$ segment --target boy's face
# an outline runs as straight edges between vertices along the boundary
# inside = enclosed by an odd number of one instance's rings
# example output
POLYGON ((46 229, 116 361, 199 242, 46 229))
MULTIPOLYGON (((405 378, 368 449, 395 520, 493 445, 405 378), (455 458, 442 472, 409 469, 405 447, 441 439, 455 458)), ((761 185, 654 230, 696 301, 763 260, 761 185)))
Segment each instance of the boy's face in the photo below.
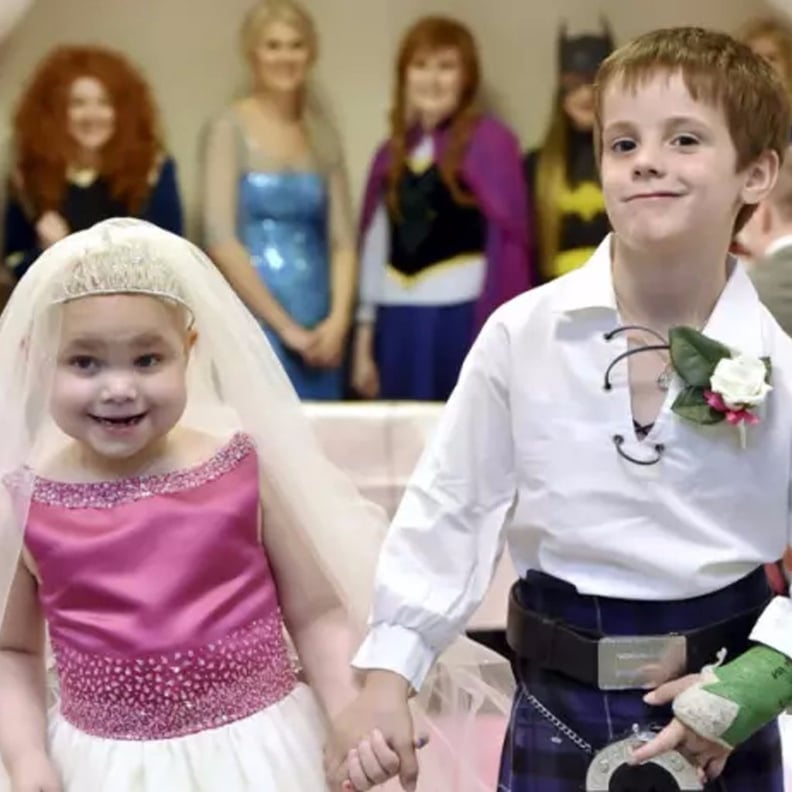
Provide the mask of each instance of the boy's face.
POLYGON ((754 165, 737 173, 737 153, 722 109, 693 99, 684 83, 682 75, 659 72, 632 91, 626 90, 618 79, 606 87, 602 100, 602 144, 601 177, 608 214, 616 234, 623 243, 636 250, 705 241, 708 234, 714 237, 729 236, 738 210, 745 203, 754 203, 764 196, 754 165))

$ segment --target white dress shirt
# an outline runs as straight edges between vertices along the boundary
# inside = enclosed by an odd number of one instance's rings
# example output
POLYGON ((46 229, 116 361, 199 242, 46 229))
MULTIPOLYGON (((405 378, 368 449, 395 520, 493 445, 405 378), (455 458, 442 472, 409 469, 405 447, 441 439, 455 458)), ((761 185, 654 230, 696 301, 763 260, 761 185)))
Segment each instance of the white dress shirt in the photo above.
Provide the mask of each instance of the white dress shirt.
MULTIPOLYGON (((773 360, 772 389, 760 411, 761 423, 747 429, 747 444, 743 450, 737 430, 725 422, 707 427, 689 423, 670 410, 681 384, 675 378, 650 434, 641 441, 634 435, 626 360, 612 368, 610 391, 603 388, 606 368, 628 345, 624 333, 606 341, 605 334, 620 325, 611 277, 610 240, 605 240, 585 267, 512 300, 494 313, 472 348, 432 440, 411 479, 381 553, 369 634, 354 660, 355 667, 396 670, 418 689, 438 654, 459 634, 486 592, 504 544, 508 544, 518 575, 536 569, 571 583, 583 594, 644 600, 669 600, 704 595, 733 583, 764 563, 779 559, 788 542, 792 456, 792 343, 761 304, 746 272, 736 264, 703 332, 736 350, 773 360), (659 463, 641 467, 618 455, 613 436, 623 436, 623 451, 639 459, 653 458, 657 444, 664 447, 659 463)), ((785 598, 774 600, 753 637, 792 655, 792 609, 785 598)))

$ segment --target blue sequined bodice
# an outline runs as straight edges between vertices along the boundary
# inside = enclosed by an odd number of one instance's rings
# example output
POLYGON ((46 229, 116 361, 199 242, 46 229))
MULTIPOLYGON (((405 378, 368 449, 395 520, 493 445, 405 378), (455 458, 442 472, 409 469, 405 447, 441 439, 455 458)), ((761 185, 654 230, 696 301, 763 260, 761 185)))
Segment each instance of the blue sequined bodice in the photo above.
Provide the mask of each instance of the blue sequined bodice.
POLYGON ((326 317, 330 308, 330 283, 328 258, 328 200, 326 182, 320 174, 308 172, 251 172, 241 176, 239 188, 239 234, 261 279, 285 310, 303 327, 312 327, 326 317))

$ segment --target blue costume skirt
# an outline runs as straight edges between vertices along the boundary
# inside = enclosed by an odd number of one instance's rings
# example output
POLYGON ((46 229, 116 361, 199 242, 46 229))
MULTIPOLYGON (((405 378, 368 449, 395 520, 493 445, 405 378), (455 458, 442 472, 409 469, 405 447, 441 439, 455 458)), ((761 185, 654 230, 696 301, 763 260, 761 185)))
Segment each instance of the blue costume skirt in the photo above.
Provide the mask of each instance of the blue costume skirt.
MULTIPOLYGON (((670 707, 652 707, 641 701, 645 691, 604 692, 554 672, 517 662, 519 683, 504 747, 498 792, 580 792, 585 789, 586 770, 592 757, 562 732, 529 699, 530 695, 595 750, 629 735, 633 724, 664 726, 672 717, 670 707)), ((578 594, 573 586, 541 573, 530 572, 519 584, 519 598, 525 607, 579 629, 611 635, 662 634, 690 630, 724 620, 769 601, 771 594, 762 568, 719 592, 687 600, 659 602, 612 599, 578 594)), ((775 721, 751 737, 730 756, 722 776, 705 787, 709 792, 784 792, 780 735, 775 721)))
POLYGON ((380 398, 386 400, 446 401, 455 385, 463 362, 473 341, 474 301, 457 304, 438 306, 408 306, 388 305, 378 306, 375 333, 375 356, 380 378, 380 398))

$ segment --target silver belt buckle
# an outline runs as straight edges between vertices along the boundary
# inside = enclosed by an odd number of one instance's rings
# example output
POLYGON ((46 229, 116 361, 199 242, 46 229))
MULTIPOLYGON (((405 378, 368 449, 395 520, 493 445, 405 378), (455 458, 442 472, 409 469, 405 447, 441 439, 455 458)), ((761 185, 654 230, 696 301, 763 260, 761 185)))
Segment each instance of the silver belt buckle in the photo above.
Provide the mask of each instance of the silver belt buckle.
POLYGON ((598 688, 605 691, 652 688, 683 675, 687 664, 687 647, 685 635, 666 635, 664 636, 618 636, 601 638, 598 643, 598 688))
POLYGON ((633 736, 610 744, 595 755, 588 768, 585 785, 586 792, 619 792, 647 788, 654 788, 657 782, 657 775, 663 776, 664 780, 671 779, 679 792, 697 792, 704 789, 694 766, 678 752, 672 751, 661 755, 641 765, 629 765, 631 750, 649 737, 633 736), (653 779, 646 778, 651 772, 653 779))

